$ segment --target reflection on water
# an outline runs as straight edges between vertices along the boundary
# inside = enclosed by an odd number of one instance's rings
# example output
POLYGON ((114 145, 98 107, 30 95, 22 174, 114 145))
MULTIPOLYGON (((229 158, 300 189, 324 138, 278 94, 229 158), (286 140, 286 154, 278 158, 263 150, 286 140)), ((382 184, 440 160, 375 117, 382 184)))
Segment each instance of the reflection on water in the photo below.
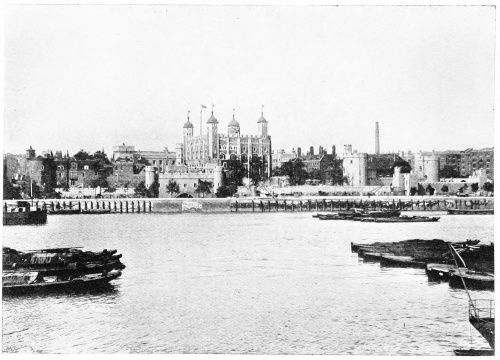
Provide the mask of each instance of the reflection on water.
MULTIPOLYGON (((379 263, 365 263, 350 251, 350 242, 396 241, 413 238, 455 240, 478 239, 488 242, 493 241, 493 216, 442 216, 439 223, 383 224, 316 220, 308 213, 271 213, 267 214, 190 214, 176 215, 154 214, 129 214, 62 216, 50 216, 47 225, 38 227, 22 226, 5 227, 3 245, 19 249, 34 249, 44 247, 84 246, 86 250, 118 249, 126 268, 106 291, 14 297, 3 297, 3 351, 29 353, 228 353, 287 354, 449 355, 457 348, 488 348, 487 342, 468 324, 467 297, 463 291, 449 288, 448 284, 429 283, 423 270, 380 268, 379 263)), ((493 299, 493 292, 473 291, 473 297, 493 299)))

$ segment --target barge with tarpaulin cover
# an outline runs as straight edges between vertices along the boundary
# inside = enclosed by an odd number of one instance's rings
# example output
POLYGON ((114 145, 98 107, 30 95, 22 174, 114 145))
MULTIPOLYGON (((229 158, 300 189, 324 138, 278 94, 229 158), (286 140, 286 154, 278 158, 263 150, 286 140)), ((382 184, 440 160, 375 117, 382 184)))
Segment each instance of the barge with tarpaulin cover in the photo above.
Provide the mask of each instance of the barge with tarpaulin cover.
POLYGON ((115 250, 109 251, 105 249, 100 252, 83 251, 79 248, 56 248, 22 251, 3 247, 2 289, 5 294, 18 293, 28 293, 41 291, 86 289, 103 285, 121 276, 121 271, 126 267, 120 260, 122 256, 115 250))

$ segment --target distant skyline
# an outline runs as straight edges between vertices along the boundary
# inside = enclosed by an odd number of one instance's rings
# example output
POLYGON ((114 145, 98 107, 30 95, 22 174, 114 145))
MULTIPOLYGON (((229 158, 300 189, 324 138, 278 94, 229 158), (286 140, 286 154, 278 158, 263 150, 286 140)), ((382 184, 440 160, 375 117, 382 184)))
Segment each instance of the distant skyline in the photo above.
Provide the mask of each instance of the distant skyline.
POLYGON ((334 144, 341 155, 344 143, 361 152, 375 153, 375 121, 380 123, 380 152, 481 149, 494 146, 495 7, 491 6, 260 6, 91 5, 6 5, 4 39, 4 153, 23 153, 31 145, 39 154, 46 149, 68 151, 73 154, 82 149, 91 152, 103 149, 111 156, 113 146, 124 143, 140 150, 161 150, 166 147, 173 151, 176 143, 182 142, 183 128, 189 109, 195 135, 199 134, 201 104, 208 106, 203 111, 203 134, 213 104, 220 132, 226 133, 234 110, 242 134, 255 135, 263 103, 274 150, 301 147, 304 154, 313 145, 316 154, 320 145, 329 151, 334 144))

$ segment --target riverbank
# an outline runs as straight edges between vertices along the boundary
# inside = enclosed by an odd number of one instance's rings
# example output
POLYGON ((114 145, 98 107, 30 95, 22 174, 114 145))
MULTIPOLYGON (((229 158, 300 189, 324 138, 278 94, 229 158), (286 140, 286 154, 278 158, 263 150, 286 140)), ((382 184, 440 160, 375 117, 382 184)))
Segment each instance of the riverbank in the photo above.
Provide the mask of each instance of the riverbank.
MULTIPOLYGON (((81 211, 95 209, 108 209, 113 213, 173 213, 196 212, 218 213, 237 212, 315 212, 320 211, 324 212, 346 210, 357 207, 371 210, 390 209, 398 209, 404 211, 445 211, 449 209, 494 209, 494 197, 467 197, 469 198, 428 196, 410 197, 405 196, 397 197, 393 196, 381 197, 355 196, 342 196, 340 197, 295 197, 274 199, 268 198, 226 198, 222 199, 212 198, 164 198, 160 199, 152 198, 120 199, 76 199, 72 200, 64 199, 49 199, 33 200, 33 206, 51 209, 77 209, 81 211)), ((9 204, 15 204, 15 201, 4 201, 4 205, 9 204)))

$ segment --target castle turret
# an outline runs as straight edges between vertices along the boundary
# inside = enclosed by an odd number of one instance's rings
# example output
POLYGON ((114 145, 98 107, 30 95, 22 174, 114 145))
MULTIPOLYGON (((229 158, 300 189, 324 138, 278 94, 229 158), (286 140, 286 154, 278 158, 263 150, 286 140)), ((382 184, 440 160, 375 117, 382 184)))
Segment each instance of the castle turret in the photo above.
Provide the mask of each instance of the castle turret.
POLYGON ((261 112, 261 116, 258 120, 258 135, 262 137, 267 137, 268 135, 268 128, 267 124, 268 124, 267 120, 263 117, 263 106, 262 104, 261 112))
POLYGON ((368 154, 364 153, 357 153, 357 151, 352 152, 352 145, 344 145, 343 163, 344 173, 343 175, 348 179, 348 186, 366 186, 368 181, 367 174, 368 154))
POLYGON ((214 159, 219 159, 218 134, 218 120, 214 117, 213 110, 213 104, 212 106, 212 112, 211 116, 207 121, 208 146, 209 158, 214 159))
POLYGON ((213 188, 214 196, 217 192, 219 187, 223 185, 223 166, 215 166, 213 174, 214 174, 213 188))
POLYGON ((433 154, 427 155, 423 154, 422 152, 418 152, 415 157, 415 173, 418 180, 430 182, 439 182, 439 156, 433 154))
POLYGON ((153 185, 155 181, 155 168, 152 166, 146 166, 145 171, 145 185, 148 190, 152 184, 153 185))
POLYGON ((235 120, 234 109, 233 110, 233 117, 231 121, 229 122, 228 127, 228 135, 233 136, 239 136, 240 134, 240 128, 239 123, 235 120))
POLYGON ((399 166, 395 166, 394 169, 393 179, 392 183, 392 187, 397 188, 401 188, 401 190, 404 189, 404 174, 401 173, 401 167, 399 166))
POLYGON ((35 150, 30 146, 31 147, 27 150, 26 151, 26 157, 28 160, 32 160, 36 158, 35 154, 35 150))
POLYGON ((189 116, 189 112, 188 110, 188 115, 187 120, 183 127, 184 131, 184 137, 192 137, 193 135, 194 126, 193 125, 190 121, 189 116))

